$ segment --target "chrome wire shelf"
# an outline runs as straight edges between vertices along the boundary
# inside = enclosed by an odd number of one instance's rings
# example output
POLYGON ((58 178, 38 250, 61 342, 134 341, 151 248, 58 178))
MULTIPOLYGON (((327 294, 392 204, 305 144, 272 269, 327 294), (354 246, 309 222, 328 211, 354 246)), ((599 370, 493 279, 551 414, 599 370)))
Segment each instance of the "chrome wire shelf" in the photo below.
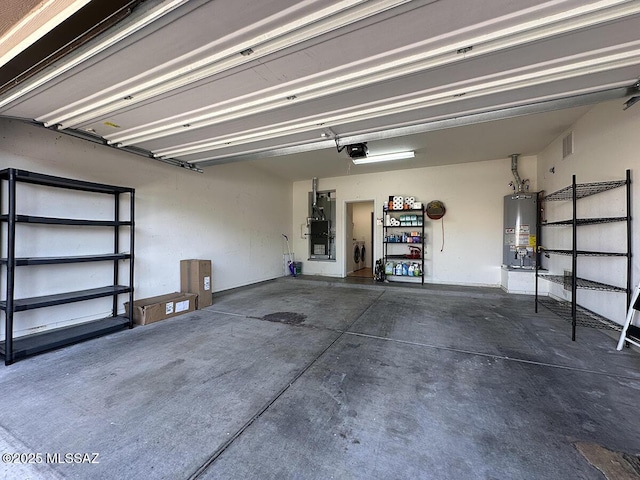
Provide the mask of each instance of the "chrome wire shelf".
MULTIPOLYGON (((570 322, 572 326, 571 340, 576 341, 576 326, 612 329, 620 332, 621 326, 577 304, 577 289, 626 294, 626 304, 630 302, 632 265, 631 260, 632 230, 631 225, 631 170, 627 168, 624 180, 617 180, 577 184, 575 173, 570 185, 547 195, 540 192, 537 198, 540 204, 544 201, 571 201, 571 218, 557 221, 540 221, 536 230, 537 239, 539 243, 545 230, 541 227, 554 226, 571 228, 571 248, 547 248, 539 246, 537 250, 537 264, 535 288, 535 309, 537 313, 539 303, 570 322), (581 257, 596 257, 625 258, 626 268, 626 288, 577 277, 578 264, 581 257), (577 200, 620 187, 625 187, 626 207, 623 216, 577 218, 577 200), (579 227, 587 225, 608 224, 618 222, 626 224, 626 242, 621 239, 616 244, 619 248, 612 247, 617 251, 578 250, 579 227), (571 257, 571 270, 559 275, 541 274, 543 258, 551 258, 552 255, 562 255, 571 257), (555 301, 546 297, 539 299, 539 278, 564 286, 565 294, 571 294, 570 301, 555 301), (620 251, 625 243, 627 248, 625 253, 620 251)), ((622 236, 621 229, 616 229, 616 236, 622 236)), ((542 207, 538 213, 542 215, 542 207)))
MULTIPOLYGON (((629 219, 626 217, 604 217, 600 218, 587 218, 577 219, 576 222, 578 226, 598 224, 608 223, 623 222, 629 219)), ((561 220, 563 221, 545 222, 540 223, 543 226, 572 226, 572 220, 561 220)))
MULTIPOLYGON (((577 277, 576 280, 576 287, 582 289, 606 291, 621 292, 626 293, 626 289, 624 288, 577 277)), ((572 276, 556 275, 538 275, 542 278, 555 283, 567 286, 569 289, 572 285, 572 276)))
MULTIPOLYGON (((576 308, 576 325, 592 328, 618 331, 622 331, 622 326, 592 311, 578 305, 576 308)), ((571 303, 560 301, 547 297, 542 297, 538 299, 538 303, 542 305, 557 315, 565 321, 572 322, 571 309, 571 303)))
MULTIPOLYGON (((576 187, 576 198, 582 198, 626 185, 626 180, 617 180, 615 181, 598 182, 577 184, 576 187)), ((571 200, 573 197, 573 186, 567 186, 567 187, 552 193, 544 197, 543 200, 550 201, 560 201, 571 200)))
MULTIPOLYGON (((579 256, 592 256, 615 257, 627 257, 627 253, 613 252, 605 252, 591 251, 577 250, 576 253, 579 256)), ((541 253, 548 254, 552 254, 570 256, 572 255, 572 250, 550 249, 545 249, 541 247, 540 249, 541 253)))

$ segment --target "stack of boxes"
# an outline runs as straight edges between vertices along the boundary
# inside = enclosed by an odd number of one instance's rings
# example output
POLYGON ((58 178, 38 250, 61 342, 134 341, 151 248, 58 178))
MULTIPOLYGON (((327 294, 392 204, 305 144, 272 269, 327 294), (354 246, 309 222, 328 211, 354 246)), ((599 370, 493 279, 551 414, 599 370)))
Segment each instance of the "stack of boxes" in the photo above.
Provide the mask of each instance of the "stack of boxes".
POLYGON ((181 292, 188 292, 198 294, 198 301, 197 308, 201 309, 212 305, 212 297, 211 284, 212 268, 210 260, 190 259, 180 261, 181 292))
MULTIPOLYGON (((145 325, 199 309, 212 305, 212 292, 211 288, 212 268, 210 260, 190 259, 180 261, 180 269, 181 291, 149 298, 133 301, 133 314, 134 324, 145 325)), ((129 302, 125 302, 125 309, 127 316, 129 311, 129 302)))

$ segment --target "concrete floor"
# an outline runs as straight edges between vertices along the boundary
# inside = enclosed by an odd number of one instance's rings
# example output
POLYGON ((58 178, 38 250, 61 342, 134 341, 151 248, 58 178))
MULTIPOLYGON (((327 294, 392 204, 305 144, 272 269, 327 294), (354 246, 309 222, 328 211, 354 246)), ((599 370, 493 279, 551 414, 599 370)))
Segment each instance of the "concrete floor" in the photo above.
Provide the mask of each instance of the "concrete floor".
POLYGON ((0 464, 0 479, 332 479, 480 479, 603 479, 603 475, 576 450, 576 442, 594 443, 635 455, 640 451, 640 355, 632 350, 615 351, 616 340, 597 330, 578 329, 578 342, 570 342, 570 326, 547 311, 535 315, 531 297, 508 295, 497 289, 432 286, 418 287, 299 278, 286 278, 216 295, 211 307, 162 322, 125 331, 18 362, 0 370, 0 451, 9 453, 87 453, 99 453, 98 464, 0 464))

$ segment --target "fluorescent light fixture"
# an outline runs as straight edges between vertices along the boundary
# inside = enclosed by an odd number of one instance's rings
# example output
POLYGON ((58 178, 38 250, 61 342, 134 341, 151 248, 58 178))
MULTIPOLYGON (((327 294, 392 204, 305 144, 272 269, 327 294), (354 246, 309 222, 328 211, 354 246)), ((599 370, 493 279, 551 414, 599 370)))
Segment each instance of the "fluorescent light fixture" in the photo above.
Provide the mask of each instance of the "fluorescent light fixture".
POLYGON ((355 165, 398 160, 411 158, 415 157, 415 151, 405 151, 403 152, 395 152, 386 154, 374 155, 367 156, 366 158, 358 158, 352 160, 355 165))

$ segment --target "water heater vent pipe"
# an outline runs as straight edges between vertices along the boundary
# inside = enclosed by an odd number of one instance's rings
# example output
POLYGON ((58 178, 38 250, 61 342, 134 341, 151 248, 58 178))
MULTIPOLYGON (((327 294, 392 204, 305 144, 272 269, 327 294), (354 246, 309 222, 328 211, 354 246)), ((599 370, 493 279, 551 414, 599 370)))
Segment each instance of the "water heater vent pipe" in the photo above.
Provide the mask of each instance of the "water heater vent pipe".
POLYGON ((517 193, 523 193, 523 188, 525 184, 529 181, 527 180, 522 181, 518 173, 517 167, 519 154, 511 154, 511 170, 515 181, 510 183, 510 187, 511 185, 517 193))
POLYGON ((316 211, 315 210, 317 206, 317 188, 318 178, 313 176, 312 181, 312 203, 314 213, 316 211))
POLYGON ((318 207, 317 203, 318 195, 318 190, 317 192, 318 185, 318 178, 313 176, 312 183, 312 220, 324 220, 324 216, 323 207, 318 207))

